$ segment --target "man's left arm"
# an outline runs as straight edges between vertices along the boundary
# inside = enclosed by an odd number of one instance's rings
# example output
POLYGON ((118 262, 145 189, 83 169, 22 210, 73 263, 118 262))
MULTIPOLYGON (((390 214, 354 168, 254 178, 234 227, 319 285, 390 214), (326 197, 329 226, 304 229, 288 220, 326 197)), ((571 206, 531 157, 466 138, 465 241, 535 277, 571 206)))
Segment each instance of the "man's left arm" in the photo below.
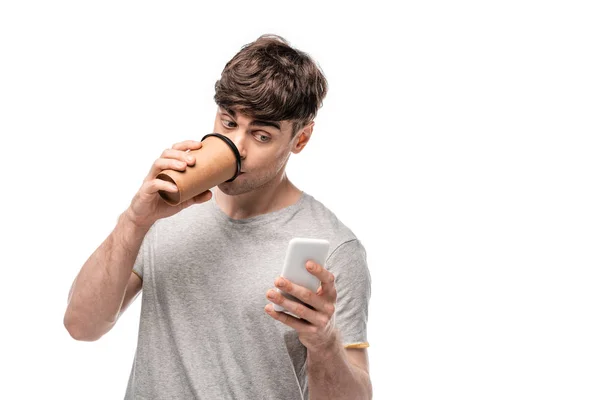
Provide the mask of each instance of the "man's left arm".
POLYGON ((320 265, 310 261, 306 265, 308 271, 319 278, 321 285, 315 293, 282 277, 277 278, 275 283, 277 287, 301 300, 309 306, 290 300, 273 290, 267 291, 267 299, 282 306, 300 318, 296 318, 286 313, 274 311, 272 304, 266 304, 265 311, 273 318, 295 329, 298 333, 299 339, 307 349, 308 378, 309 390, 311 399, 357 399, 364 400, 371 399, 372 392, 365 349, 346 349, 343 345, 340 332, 335 325, 335 318, 337 295, 334 275, 320 265))

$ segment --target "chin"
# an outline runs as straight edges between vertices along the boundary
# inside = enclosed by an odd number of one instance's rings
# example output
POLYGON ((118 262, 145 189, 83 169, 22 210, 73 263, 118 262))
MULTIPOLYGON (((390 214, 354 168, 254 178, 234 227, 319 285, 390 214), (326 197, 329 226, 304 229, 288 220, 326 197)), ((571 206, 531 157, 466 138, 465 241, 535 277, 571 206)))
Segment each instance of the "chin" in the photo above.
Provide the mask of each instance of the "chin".
POLYGON ((229 182, 225 182, 218 185, 220 191, 228 195, 233 196, 243 194, 255 190, 252 186, 247 184, 247 182, 242 182, 237 180, 237 177, 235 181, 229 182))
MULTIPOLYGON (((240 179, 239 175, 234 181, 230 182, 225 182, 218 185, 218 188, 224 193, 231 196, 239 195, 247 193, 258 190, 265 184, 263 183, 245 179, 240 179)), ((241 177, 245 178, 245 174, 241 177)))

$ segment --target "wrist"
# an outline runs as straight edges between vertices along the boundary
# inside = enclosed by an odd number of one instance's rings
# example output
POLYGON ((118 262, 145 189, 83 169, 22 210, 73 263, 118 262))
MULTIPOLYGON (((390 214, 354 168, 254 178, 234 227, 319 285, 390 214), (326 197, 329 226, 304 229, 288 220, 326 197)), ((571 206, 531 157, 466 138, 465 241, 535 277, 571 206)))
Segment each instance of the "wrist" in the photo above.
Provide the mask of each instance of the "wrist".
POLYGON ((140 237, 143 238, 149 230, 150 226, 143 225, 133 219, 128 213, 128 211, 126 211, 120 215, 118 219, 117 228, 118 232, 123 232, 125 237, 132 238, 136 238, 140 237))
POLYGON ((324 341, 322 345, 307 350, 313 360, 319 360, 324 361, 336 356, 343 348, 342 343, 341 337, 338 330, 334 329, 328 338, 324 341))
POLYGON ((139 231, 148 231, 152 224, 148 225, 146 222, 146 224, 142 223, 135 218, 134 217, 131 208, 127 208, 119 217, 119 222, 126 224, 130 228, 139 231))

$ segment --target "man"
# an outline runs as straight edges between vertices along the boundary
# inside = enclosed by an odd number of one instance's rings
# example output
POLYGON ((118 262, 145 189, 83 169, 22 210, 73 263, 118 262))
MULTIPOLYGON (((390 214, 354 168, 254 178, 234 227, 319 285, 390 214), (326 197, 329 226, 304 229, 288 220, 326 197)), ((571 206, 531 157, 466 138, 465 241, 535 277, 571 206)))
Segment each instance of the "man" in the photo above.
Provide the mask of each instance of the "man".
POLYGON ((72 285, 64 324, 72 336, 79 340, 96 340, 109 331, 139 292, 143 293, 137 350, 127 387, 126 399, 309 399, 371 399, 372 393, 368 364, 366 329, 371 282, 364 248, 356 236, 317 199, 293 186, 284 171, 291 152, 298 155, 311 139, 315 116, 327 92, 326 78, 308 55, 290 47, 284 39, 275 35, 263 35, 243 48, 226 65, 215 87, 216 114, 214 132, 228 136, 237 146, 243 163, 240 176, 177 206, 168 205, 158 197, 157 190, 176 190, 155 176, 166 168, 182 170, 196 161, 186 151, 202 147, 199 141, 185 141, 165 150, 152 168, 128 209, 120 217, 116 228, 82 268, 72 285), (283 279, 279 279, 288 243, 294 236, 327 239, 331 245, 325 266, 307 263, 307 269, 322 282, 317 294, 283 279), (274 285, 303 301, 306 305, 286 299, 276 291, 274 285), (273 310, 272 302, 283 305, 299 318, 273 310))

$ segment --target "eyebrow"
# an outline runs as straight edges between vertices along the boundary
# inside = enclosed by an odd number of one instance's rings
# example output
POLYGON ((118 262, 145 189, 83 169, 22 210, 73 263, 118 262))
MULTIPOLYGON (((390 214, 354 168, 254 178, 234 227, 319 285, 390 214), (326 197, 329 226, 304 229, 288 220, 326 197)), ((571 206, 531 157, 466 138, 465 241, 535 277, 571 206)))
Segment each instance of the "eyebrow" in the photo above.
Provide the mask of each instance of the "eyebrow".
MULTIPOLYGON (((274 127, 279 130, 281 131, 281 127, 279 123, 274 121, 258 120, 252 120, 249 125, 252 126, 269 126, 274 127)), ((220 107, 223 109, 234 118, 236 117, 236 112, 233 110, 229 108, 224 107, 220 107)))

